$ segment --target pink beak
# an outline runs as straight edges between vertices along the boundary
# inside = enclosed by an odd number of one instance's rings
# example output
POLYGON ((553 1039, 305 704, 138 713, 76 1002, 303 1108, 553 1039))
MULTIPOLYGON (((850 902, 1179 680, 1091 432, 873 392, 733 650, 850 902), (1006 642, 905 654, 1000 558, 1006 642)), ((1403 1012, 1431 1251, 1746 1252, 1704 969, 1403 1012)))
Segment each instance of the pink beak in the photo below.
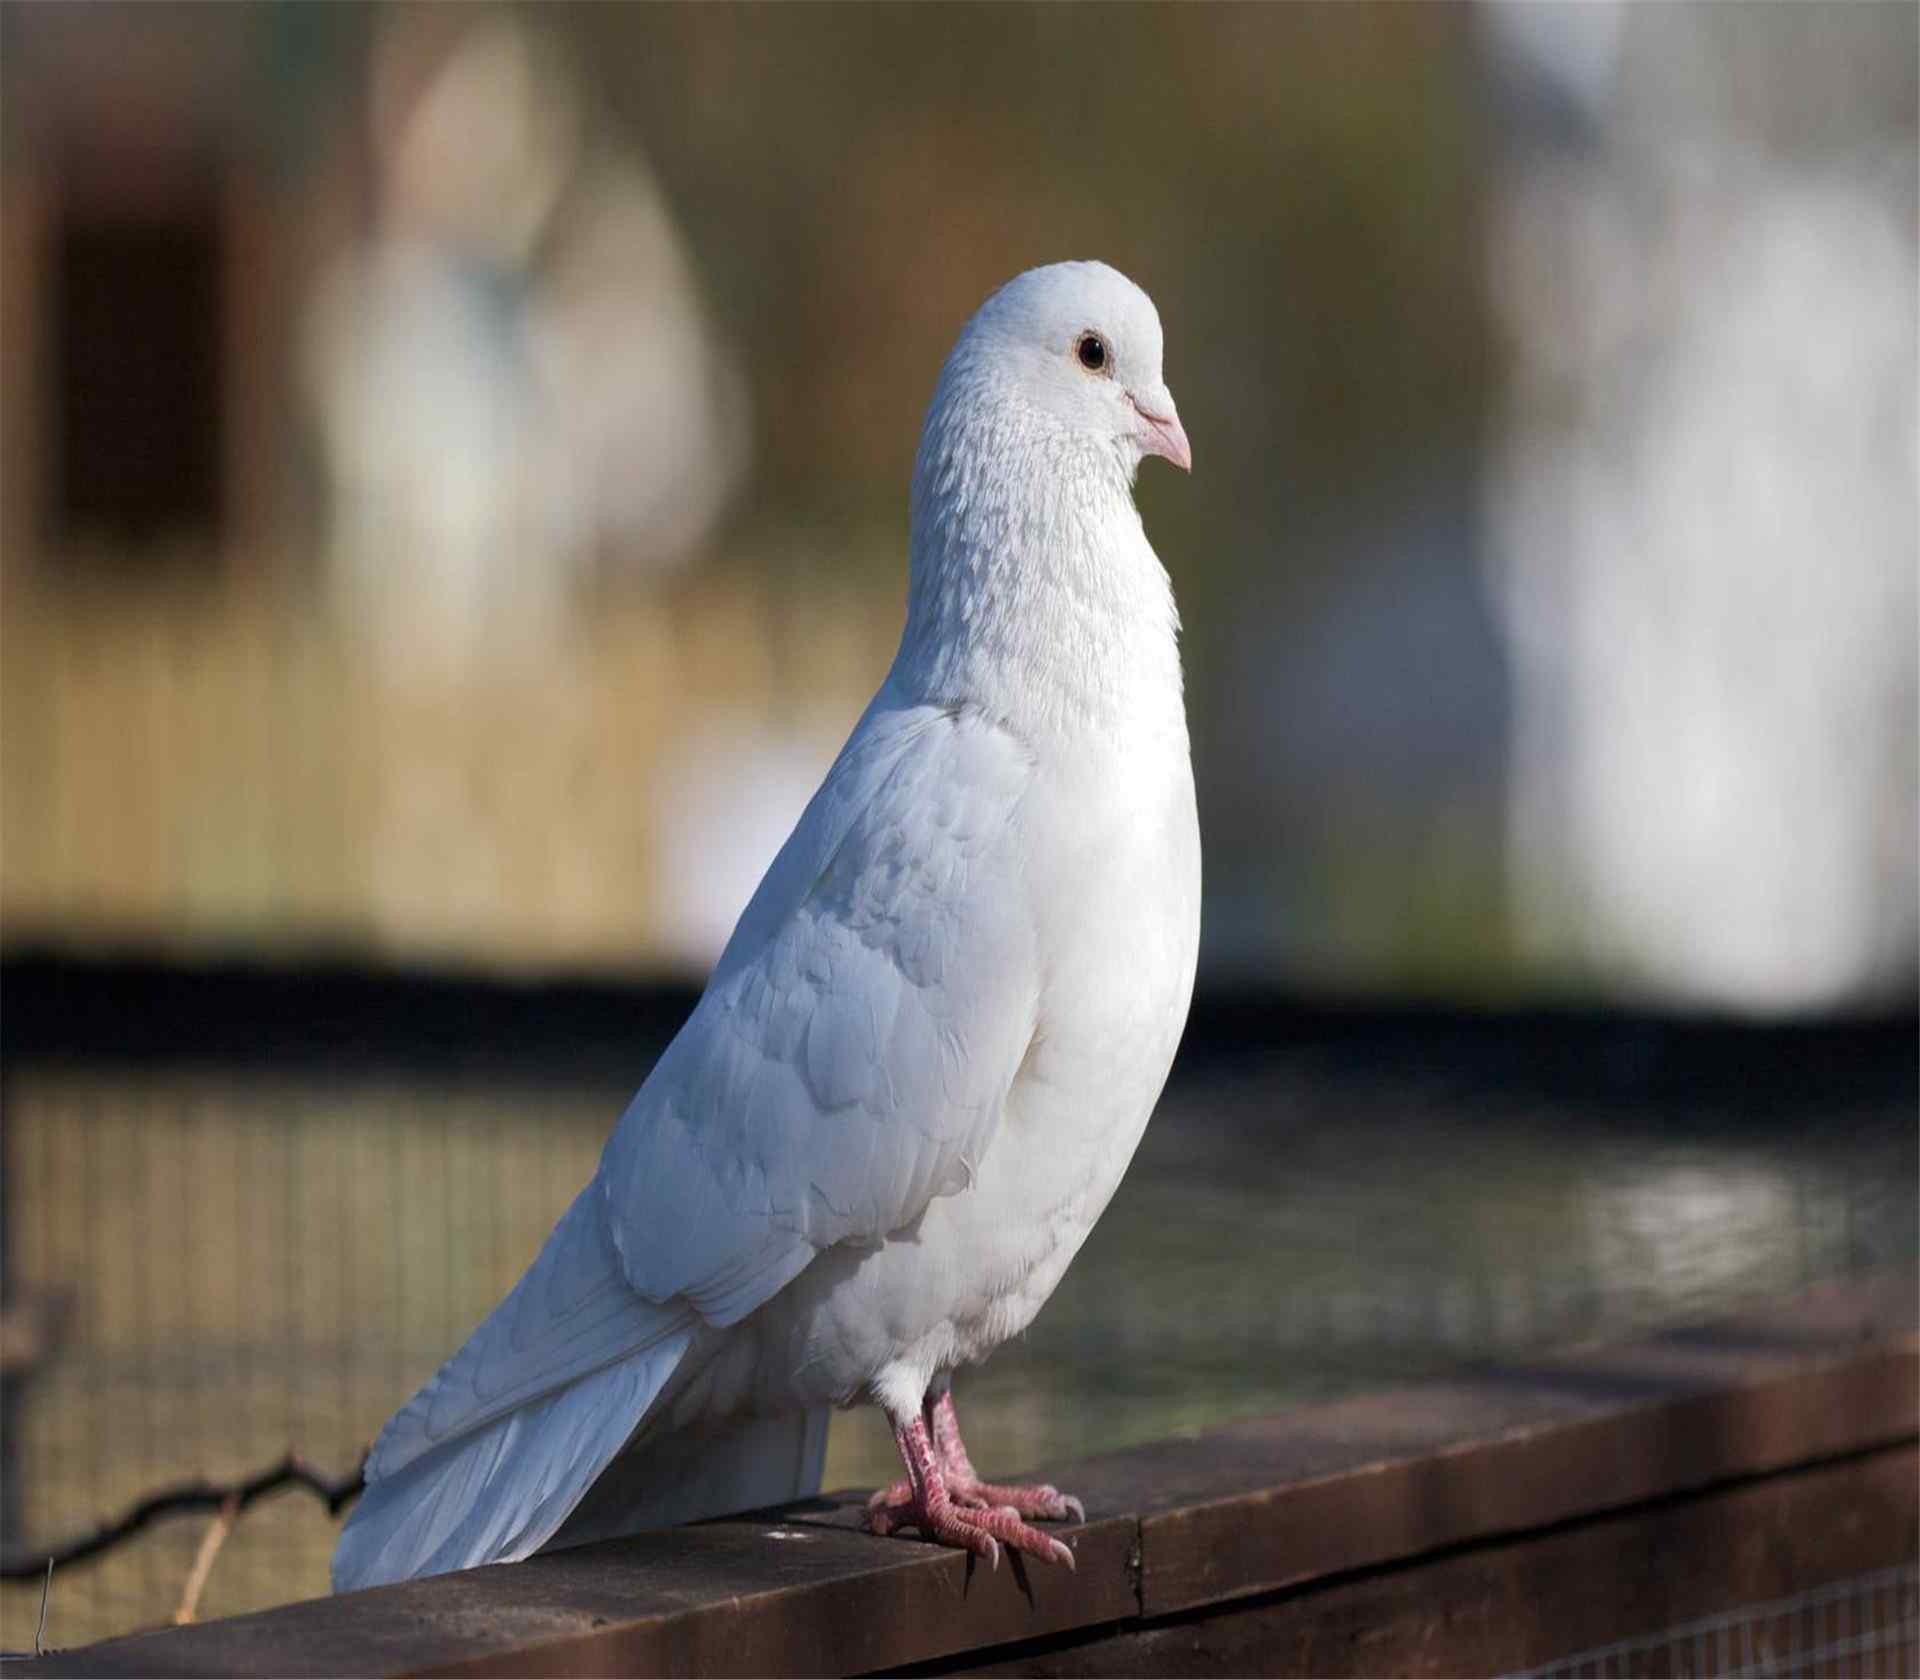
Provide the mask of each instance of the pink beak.
POLYGON ((1182 470, 1190 473, 1192 466, 1191 446, 1175 409, 1170 393, 1163 389, 1155 395, 1156 405, 1164 409, 1162 413, 1152 412, 1135 400, 1134 405, 1145 426, 1141 438, 1142 452, 1163 457, 1182 470))

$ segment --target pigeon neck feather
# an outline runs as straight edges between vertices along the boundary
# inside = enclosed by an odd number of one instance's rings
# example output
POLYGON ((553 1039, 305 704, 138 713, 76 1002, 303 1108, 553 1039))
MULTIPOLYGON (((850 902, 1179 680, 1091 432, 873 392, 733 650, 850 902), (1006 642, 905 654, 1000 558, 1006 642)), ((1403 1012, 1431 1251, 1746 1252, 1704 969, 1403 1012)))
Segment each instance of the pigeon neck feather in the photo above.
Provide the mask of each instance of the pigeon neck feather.
POLYGON ((1147 539, 1131 494, 1137 456, 1127 440, 1076 433, 1021 396, 1017 388, 968 362, 962 346, 943 373, 923 434, 913 480, 910 587, 907 620, 892 680, 918 701, 975 706, 1021 730, 1111 728, 1150 712, 1185 732, 1177 641, 1178 621, 1169 578, 1147 539))

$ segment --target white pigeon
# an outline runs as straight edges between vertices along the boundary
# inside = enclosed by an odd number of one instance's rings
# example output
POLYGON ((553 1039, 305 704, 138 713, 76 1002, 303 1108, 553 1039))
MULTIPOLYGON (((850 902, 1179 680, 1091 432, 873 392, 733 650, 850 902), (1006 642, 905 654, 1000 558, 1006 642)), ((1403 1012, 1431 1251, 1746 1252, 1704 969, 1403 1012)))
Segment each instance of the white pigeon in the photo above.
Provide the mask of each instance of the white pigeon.
POLYGON ((595 1173, 511 1294, 381 1433, 333 1563, 337 1591, 525 1556, 539 1548, 780 1502, 818 1490, 829 1408, 871 1398, 889 1417, 908 1475, 873 1498, 868 1525, 882 1534, 906 1527, 998 1563, 1000 1543, 1070 1566, 1073 1553, 1028 1520, 1080 1517, 1079 1503, 1052 1488, 985 1484, 970 1466, 953 1414, 950 1377, 1029 1325, 1114 1193, 1161 1091, 1188 1011, 1199 935, 1200 855, 1172 590, 1131 498, 1136 467, 1150 453, 1190 469, 1190 448, 1161 372, 1162 328, 1149 297, 1108 265, 1076 261, 1027 271, 986 301, 943 367, 914 467, 907 623, 891 670, 740 919, 698 1005, 621 1118, 595 1173))

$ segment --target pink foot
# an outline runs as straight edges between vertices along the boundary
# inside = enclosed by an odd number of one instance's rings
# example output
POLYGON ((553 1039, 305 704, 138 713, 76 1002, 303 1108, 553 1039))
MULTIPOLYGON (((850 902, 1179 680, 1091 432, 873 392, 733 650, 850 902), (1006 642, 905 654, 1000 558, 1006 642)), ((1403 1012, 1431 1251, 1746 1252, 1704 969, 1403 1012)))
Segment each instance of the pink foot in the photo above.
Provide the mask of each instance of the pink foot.
POLYGON ((974 1473, 961 1440, 950 1391, 920 1416, 894 1424, 895 1437, 910 1475, 875 1493, 869 1500, 867 1522, 871 1532, 882 1535, 913 1527, 934 1542, 969 1550, 997 1568, 1000 1542, 1040 1559, 1074 1568, 1074 1555, 1065 1544, 1032 1528, 1025 1518, 1085 1520, 1081 1502, 1048 1485, 1005 1485, 982 1482, 974 1473))
POLYGON ((994 1484, 977 1480, 957 1487, 949 1481, 949 1493, 957 1503, 974 1506, 1012 1509, 1024 1518, 1038 1518, 1043 1520, 1085 1522, 1084 1507, 1078 1498, 1064 1494, 1049 1484, 994 1484))
POLYGON ((944 1499, 936 1504, 913 1504, 869 1513, 869 1528, 877 1535, 887 1535, 909 1527, 936 1543, 967 1550, 985 1559, 997 1570, 1001 1543, 1044 1561, 1075 1568, 1074 1554, 1064 1543, 1027 1525, 1013 1509, 961 1508, 944 1499))
MULTIPOLYGON (((1011 1508, 1024 1518, 1063 1521, 1085 1522, 1083 1502, 1047 1484, 992 1484, 973 1478, 959 1479, 948 1470, 945 1480, 950 1503, 961 1508, 1011 1508)), ((868 1501, 869 1512, 891 1511, 911 1504, 913 1497, 912 1481, 903 1478, 874 1493, 868 1501)))
POLYGON ((949 1494, 956 1502, 967 1505, 1014 1508, 1024 1517, 1085 1522, 1085 1511, 1080 1501, 1046 1484, 993 1484, 980 1479, 972 1466, 959 1429, 953 1398, 949 1388, 929 1410, 929 1424, 934 1447, 945 1472, 949 1494))

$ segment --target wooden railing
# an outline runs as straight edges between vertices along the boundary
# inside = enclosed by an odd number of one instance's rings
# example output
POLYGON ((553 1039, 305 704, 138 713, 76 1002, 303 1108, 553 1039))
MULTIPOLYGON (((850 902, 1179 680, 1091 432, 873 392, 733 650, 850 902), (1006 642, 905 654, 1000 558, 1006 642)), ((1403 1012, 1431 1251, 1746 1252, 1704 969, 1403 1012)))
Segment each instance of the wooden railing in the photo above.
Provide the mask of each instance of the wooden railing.
POLYGON ((1049 1472, 1086 1501, 1090 1520, 1070 1533, 1075 1570, 1011 1564, 992 1572, 957 1553, 861 1533, 857 1494, 217 1622, 149 1633, 7 1665, 9 1675, 360 1674, 810 1674, 871 1672, 1461 1674, 1506 1672, 1910 1561, 1920 1550, 1920 1290, 1906 1275, 1831 1286, 1711 1326, 1314 1408, 1112 1454, 1049 1472))

